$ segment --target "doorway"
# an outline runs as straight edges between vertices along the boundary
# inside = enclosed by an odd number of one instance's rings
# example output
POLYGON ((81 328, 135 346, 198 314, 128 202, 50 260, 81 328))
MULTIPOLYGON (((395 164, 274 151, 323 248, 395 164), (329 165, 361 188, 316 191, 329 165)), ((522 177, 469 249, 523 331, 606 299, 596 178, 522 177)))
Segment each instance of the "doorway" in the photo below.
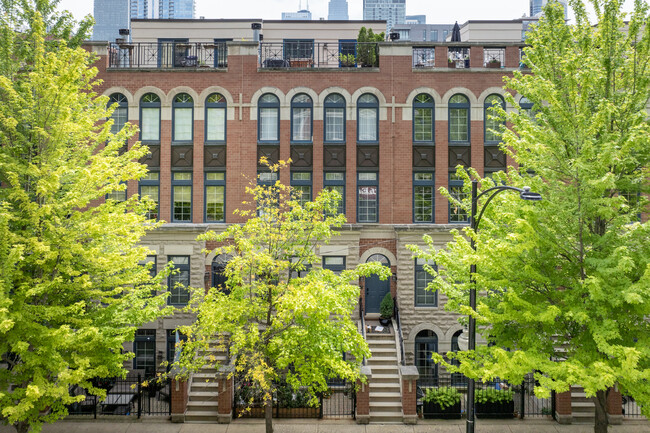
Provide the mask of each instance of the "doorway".
MULTIPOLYGON (((380 313, 380 304, 385 295, 390 292, 390 279, 380 280, 378 275, 374 275, 365 278, 365 313, 380 313)), ((367 259, 367 262, 380 262, 383 266, 390 267, 390 263, 387 257, 381 254, 374 254, 367 259)))

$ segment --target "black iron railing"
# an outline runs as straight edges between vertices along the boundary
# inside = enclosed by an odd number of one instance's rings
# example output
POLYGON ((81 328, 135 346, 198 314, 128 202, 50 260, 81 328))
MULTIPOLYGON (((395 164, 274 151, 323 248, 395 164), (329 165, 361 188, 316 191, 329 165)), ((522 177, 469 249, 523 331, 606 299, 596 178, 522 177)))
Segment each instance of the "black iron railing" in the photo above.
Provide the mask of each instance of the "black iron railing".
POLYGON ((448 47, 448 67, 457 68, 470 68, 470 47, 448 47))
POLYGON ((377 43, 339 42, 286 41, 282 43, 260 43, 259 62, 260 68, 340 68, 379 67, 379 48, 377 43))
POLYGON ((397 334, 399 339, 400 353, 400 361, 401 365, 405 365, 405 355, 403 335, 401 327, 401 323, 400 319, 399 310, 397 299, 395 296, 393 300, 394 302, 394 315, 397 327, 397 334))
POLYGON ((147 43, 112 43, 109 47, 109 68, 127 69, 132 68, 227 68, 227 45, 223 43, 201 42, 149 42, 147 43))
POLYGON ((431 69, 435 67, 435 47, 413 47, 412 62, 412 67, 419 69, 431 69))
POLYGON ((505 48, 489 48, 485 47, 484 50, 484 62, 483 67, 492 68, 505 68, 505 48))
POLYGON ((624 395, 622 397, 622 413, 623 417, 630 418, 639 418, 643 416, 641 413, 641 407, 636 401, 633 397, 624 395))

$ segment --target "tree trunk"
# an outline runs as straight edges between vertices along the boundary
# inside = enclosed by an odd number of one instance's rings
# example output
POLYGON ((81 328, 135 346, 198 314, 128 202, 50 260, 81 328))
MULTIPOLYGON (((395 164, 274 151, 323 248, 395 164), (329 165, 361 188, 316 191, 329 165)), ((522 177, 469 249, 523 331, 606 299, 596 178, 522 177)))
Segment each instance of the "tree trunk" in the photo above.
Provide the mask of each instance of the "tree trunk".
POLYGON ((267 399, 269 400, 265 400, 265 417, 266 433, 273 433, 272 418, 272 413, 273 409, 272 404, 272 399, 267 399))
POLYGON ((28 433, 30 425, 25 421, 21 421, 16 423, 15 422, 14 426, 17 432, 18 433, 28 433))
POLYGON ((594 433, 607 433, 608 428, 607 407, 607 390, 600 390, 596 392, 596 397, 593 399, 595 404, 595 418, 594 433))

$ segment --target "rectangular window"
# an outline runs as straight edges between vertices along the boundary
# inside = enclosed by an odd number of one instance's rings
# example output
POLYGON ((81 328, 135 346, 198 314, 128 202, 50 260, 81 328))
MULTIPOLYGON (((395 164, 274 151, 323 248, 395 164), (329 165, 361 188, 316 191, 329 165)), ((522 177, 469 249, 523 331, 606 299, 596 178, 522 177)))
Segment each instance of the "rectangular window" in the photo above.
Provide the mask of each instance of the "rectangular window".
POLYGON ((433 108, 414 108, 414 141, 419 142, 433 142, 433 108))
POLYGON ((299 202, 301 206, 304 206, 307 202, 311 201, 312 195, 312 180, 311 173, 307 172, 291 172, 291 185, 294 194, 294 198, 299 202))
MULTIPOLYGON (((451 197, 461 202, 468 196, 463 190, 463 180, 454 173, 450 173, 449 182, 449 192, 451 197)), ((449 222, 453 223, 462 222, 460 223, 468 222, 469 217, 467 212, 464 208, 457 204, 449 202, 449 222)))
POLYGON ((150 210, 147 214, 147 218, 157 220, 159 216, 158 210, 159 198, 159 172, 149 172, 141 178, 139 183, 140 191, 140 197, 149 199, 155 203, 155 207, 150 210))
POLYGON ((167 360, 170 365, 176 360, 176 346, 177 342, 186 341, 188 336, 174 329, 167 329, 167 360))
POLYGON ((174 136, 173 141, 192 141, 192 116, 193 108, 174 108, 174 136))
POLYGON ((341 200, 339 201, 338 206, 337 212, 340 214, 345 214, 345 172, 325 172, 324 177, 324 188, 331 191, 333 190, 338 192, 341 196, 341 200))
POLYGON ((224 222, 225 220, 225 172, 209 172, 205 174, 205 221, 224 222))
POLYGON ((344 135, 344 127, 345 123, 344 114, 344 108, 325 108, 325 122, 326 126, 325 137, 325 142, 341 142, 345 140, 344 135))
POLYGON ((127 197, 127 193, 126 184, 125 186, 124 184, 125 188, 121 190, 115 190, 107 194, 106 197, 107 200, 113 200, 117 202, 122 202, 126 201, 127 197))
POLYGON ((292 122, 293 126, 292 135, 292 141, 303 141, 308 142, 312 141, 311 132, 312 121, 311 117, 312 113, 312 108, 302 107, 294 107, 292 110, 292 122))
POLYGON ((358 215, 358 222, 363 223, 373 223, 378 222, 378 189, 377 172, 360 172, 358 175, 358 195, 357 199, 358 215))
POLYGON ((259 108, 260 117, 259 122, 260 122, 259 127, 260 141, 279 141, 278 132, 278 122, 279 112, 277 108, 259 108))
POLYGON ((226 108, 220 107, 217 108, 213 107, 208 107, 206 110, 206 141, 213 142, 225 142, 226 108))
POLYGON ((117 107, 113 112, 111 117, 114 122, 111 128, 111 133, 116 134, 122 130, 127 121, 127 107, 117 107))
POLYGON ((468 122, 469 110, 466 108, 449 108, 449 142, 467 142, 469 139, 468 122))
POLYGON ((358 134, 359 136, 358 141, 377 141, 377 116, 378 110, 375 108, 359 108, 358 111, 359 118, 358 123, 359 130, 358 134))
POLYGON ((324 256, 322 264, 323 269, 327 269, 333 272, 338 275, 346 268, 345 257, 341 256, 324 256))
POLYGON ((437 270, 434 264, 425 262, 425 260, 418 258, 415 264, 415 305, 418 306, 437 307, 437 291, 430 291, 425 289, 433 279, 433 276, 424 269, 424 264, 426 263, 433 267, 437 270))
POLYGON ((141 116, 142 116, 140 128, 141 128, 141 141, 153 141, 160 142, 160 108, 155 108, 141 108, 141 116))
POLYGON ((141 265, 146 266, 150 263, 151 263, 151 267, 149 268, 150 274, 152 278, 156 276, 157 274, 157 256, 153 255, 147 255, 145 260, 141 263, 141 265))
POLYGON ((433 41, 438 41, 438 30, 432 30, 430 33, 430 40, 433 41))
POLYGON ((144 370, 146 378, 155 376, 156 366, 155 360, 156 348, 155 341, 156 331, 152 329, 141 330, 136 330, 133 346, 133 351, 135 355, 133 367, 137 370, 144 370))
POLYGON ((434 173, 430 172, 414 172, 413 196, 414 195, 413 201, 414 223, 434 223, 434 200, 435 196, 434 181, 434 173))
POLYGON ((172 201, 173 205, 172 214, 172 222, 191 222, 192 192, 192 173, 186 172, 174 172, 172 175, 172 201))
POLYGON ((169 256, 168 261, 173 262, 174 269, 179 271, 168 277, 168 287, 171 295, 168 298, 168 304, 173 305, 185 305, 189 302, 190 296, 188 288, 190 281, 190 260, 189 256, 169 256))

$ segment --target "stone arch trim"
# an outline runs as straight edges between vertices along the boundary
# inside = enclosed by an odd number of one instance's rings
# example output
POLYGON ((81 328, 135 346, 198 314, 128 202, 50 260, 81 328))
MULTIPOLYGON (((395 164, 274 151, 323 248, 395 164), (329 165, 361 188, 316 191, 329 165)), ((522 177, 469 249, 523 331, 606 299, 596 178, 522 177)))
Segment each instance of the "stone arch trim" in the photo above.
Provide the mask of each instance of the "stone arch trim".
POLYGON ((345 112, 346 120, 353 120, 351 114, 354 108, 352 104, 352 97, 348 91, 340 87, 328 87, 321 92, 318 96, 318 105, 319 115, 318 119, 323 119, 324 111, 324 102, 328 95, 336 93, 339 94, 345 99, 345 112))
POLYGON ((290 117, 290 112, 291 102, 294 96, 298 94, 302 93, 306 94, 311 97, 312 101, 312 122, 315 120, 322 120, 322 106, 319 100, 319 96, 313 89, 305 87, 297 87, 287 91, 286 98, 288 106, 289 115, 290 117))
POLYGON ((193 99, 193 120, 204 120, 204 116, 203 109, 204 105, 202 101, 200 101, 198 93, 190 87, 186 86, 178 86, 171 89, 167 95, 167 104, 163 103, 163 110, 162 115, 165 120, 165 112, 169 110, 169 119, 172 119, 172 114, 173 100, 175 96, 182 93, 186 93, 190 95, 193 99))
POLYGON ((286 96, 279 88, 266 86, 259 89, 251 95, 250 110, 250 120, 257 120, 257 113, 258 101, 260 97, 264 94, 269 93, 276 95, 278 97, 280 104, 280 120, 290 120, 290 101, 287 105, 286 96))
POLYGON ((368 86, 365 86, 358 89, 351 95, 351 99, 352 109, 349 110, 351 115, 350 120, 356 120, 356 108, 359 97, 364 94, 368 93, 372 94, 376 96, 379 102, 379 121, 387 120, 387 108, 386 106, 387 102, 385 97, 381 91, 377 88, 368 86))
POLYGON ((131 92, 125 88, 120 86, 115 86, 109 88, 105 90, 102 94, 104 96, 111 97, 109 96, 115 93, 120 93, 124 95, 127 99, 128 112, 128 116, 127 121, 133 121, 131 120, 139 121, 139 99, 136 100, 131 92))
POLYGON ((440 346, 440 342, 445 340, 445 334, 440 327, 434 324, 430 323, 419 323, 411 329, 407 338, 405 338, 405 345, 408 344, 411 348, 414 345, 416 336, 420 332, 424 330, 431 330, 437 335, 439 347, 440 346))
POLYGON ((391 267, 397 265, 397 260, 394 254, 393 254, 388 250, 384 248, 380 247, 372 247, 367 250, 361 255, 359 259, 359 263, 366 263, 367 259, 374 254, 381 254, 385 256, 390 262, 391 267))
MULTIPOLYGON (((236 103, 233 98, 230 92, 226 89, 222 87, 218 86, 209 86, 200 93, 198 97, 202 110, 205 106, 205 101, 208 96, 213 93, 218 93, 223 95, 226 100, 226 114, 227 120, 235 120, 235 106, 238 102, 236 103)), ((205 118, 204 114, 201 114, 202 118, 205 118)))
POLYGON ((141 99, 144 94, 149 93, 153 93, 159 96, 161 101, 161 120, 171 120, 171 111, 170 107, 167 103, 167 97, 165 93, 160 89, 156 87, 152 86, 145 86, 140 88, 135 92, 133 96, 135 105, 133 110, 129 110, 129 120, 134 120, 139 121, 140 112, 139 108, 141 99), (131 117, 133 112, 134 118, 131 117))
POLYGON ((474 105, 479 104, 475 94, 470 90, 466 88, 462 87, 454 87, 449 90, 443 95, 442 100, 442 104, 448 105, 451 97, 457 94, 462 94, 466 96, 469 100, 470 105, 474 105))
POLYGON ((464 327, 459 323, 458 323, 451 326, 450 327, 445 334, 445 340, 451 342, 453 335, 460 330, 464 330, 464 327))
MULTIPOLYGON (((404 106, 402 110, 402 121, 412 121, 412 110, 413 102, 416 96, 423 93, 427 94, 433 97, 434 101, 434 115, 437 108, 442 105, 442 99, 438 93, 433 88, 425 87, 420 87, 411 91, 407 97, 404 106)), ((435 118, 437 121, 437 116, 435 118)))

